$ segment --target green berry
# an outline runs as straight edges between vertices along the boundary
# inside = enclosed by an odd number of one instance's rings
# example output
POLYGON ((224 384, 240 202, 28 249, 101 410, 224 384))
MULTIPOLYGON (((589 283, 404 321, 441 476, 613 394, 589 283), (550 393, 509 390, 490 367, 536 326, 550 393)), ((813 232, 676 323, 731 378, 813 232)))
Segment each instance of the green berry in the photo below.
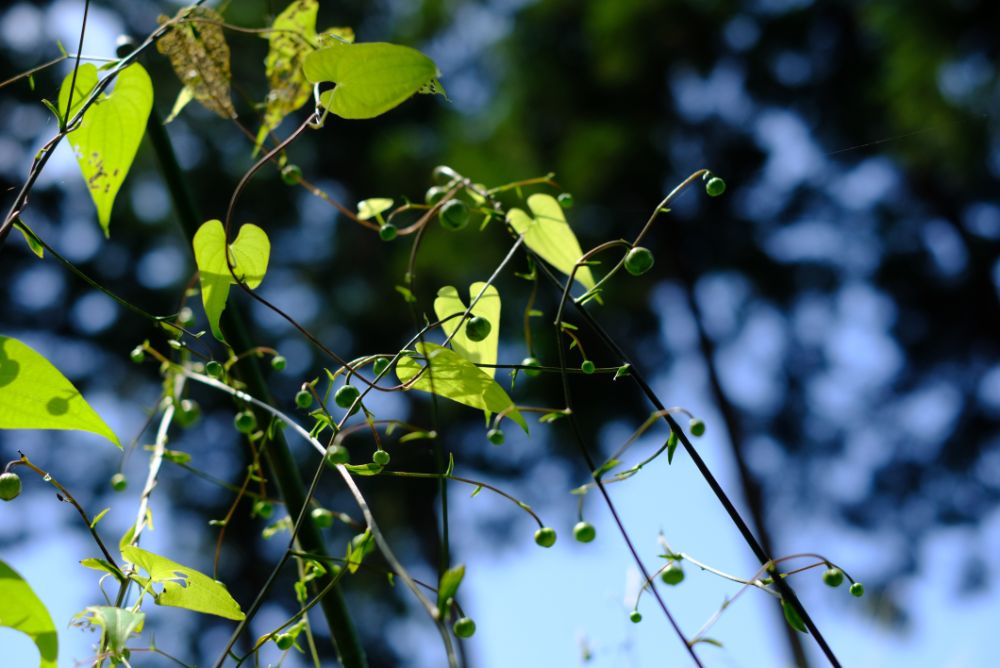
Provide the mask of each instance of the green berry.
POLYGON ((281 171, 281 177, 284 183, 291 186, 298 184, 302 177, 302 170, 297 165, 291 164, 287 164, 281 171))
POLYGON ((823 573, 823 580, 825 584, 831 587, 838 587, 844 582, 844 574, 839 568, 831 567, 823 573))
POLYGON ((222 364, 215 360, 211 360, 205 364, 205 370, 208 375, 215 378, 221 378, 224 373, 224 368, 222 364))
POLYGON ((482 341, 487 338, 492 328, 492 326, 488 319, 478 316, 474 316, 467 321, 465 328, 465 334, 468 339, 474 342, 482 341))
POLYGON ((391 459, 390 455, 387 451, 383 450, 376 450, 372 456, 372 460, 376 465, 384 467, 388 465, 391 459))
POLYGON ((572 193, 565 192, 558 195, 556 199, 560 206, 564 209, 569 209, 573 207, 574 203, 574 199, 572 193))
POLYGON ((497 428, 491 428, 487 433, 487 438, 489 442, 495 445, 501 445, 505 442, 505 437, 504 433, 501 429, 497 428))
POLYGON ((311 511, 311 517, 315 526, 321 529, 329 528, 333 523, 334 516, 330 510, 323 508, 316 508, 311 511))
POLYGON ((712 197, 717 197, 723 194, 726 189, 726 183, 722 178, 716 177, 711 177, 706 184, 706 193, 712 197))
POLYGON ((651 269, 654 263, 654 258, 652 253, 649 249, 642 247, 633 247, 627 254, 624 261, 624 265, 629 274, 635 276, 639 276, 645 273, 651 269))
POLYGON ((129 355, 131 361, 138 364, 143 362, 145 358, 145 353, 142 345, 134 347, 129 355))
POLYGON ((179 312, 177 316, 177 323, 182 326, 188 328, 192 327, 195 322, 195 318, 193 310, 189 307, 185 306, 179 312))
POLYGON ((467 226, 470 218, 470 212, 467 204, 461 200, 453 199, 446 203, 440 210, 438 216, 439 221, 442 226, 451 231, 457 231, 462 229, 467 226))
POLYGON ((584 360, 581 365, 581 371, 586 374, 593 374, 596 370, 596 366, 592 361, 588 360, 584 360))
POLYGON ((303 410, 308 409, 313 405, 313 395, 308 390, 301 390, 295 394, 295 402, 298 407, 303 410))
POLYGON ((276 371, 282 371, 286 368, 287 362, 286 358, 280 355, 276 355, 271 359, 271 364, 272 368, 276 371))
POLYGON ((6 501, 10 501, 17 497, 21 493, 22 485, 20 477, 16 473, 10 472, 0 473, 0 499, 6 501))
POLYGON ((278 648, 283 651, 291 649, 294 645, 295 639, 291 634, 283 633, 274 637, 274 641, 278 648))
POLYGON ((573 531, 574 538, 579 542, 584 543, 592 542, 596 536, 596 530, 594 526, 588 522, 584 521, 580 521, 574 526, 573 531))
POLYGON ((111 478, 110 483, 113 490, 117 492, 123 492, 127 487, 127 479, 125 475, 119 472, 114 474, 111 478))
POLYGON ((863 596, 865 591, 863 583, 858 582, 854 582, 850 587, 849 591, 851 595, 859 598, 863 596))
POLYGON ((382 240, 386 242, 394 240, 398 234, 398 229, 391 223, 386 223, 379 228, 379 235, 382 240))
POLYGON ((374 374, 377 376, 381 376, 385 372, 391 362, 388 358, 380 357, 374 361, 372 369, 374 374))
POLYGON ((260 517, 266 520, 270 518, 273 514, 273 506, 270 502, 263 500, 258 500, 253 504, 252 515, 260 517))
POLYGON ((449 189, 441 186, 433 186, 426 191, 425 196, 425 201, 427 204, 432 206, 436 204, 448 193, 449 189))
POLYGON ((333 467, 342 464, 347 464, 350 458, 348 449, 342 445, 336 444, 328 447, 325 457, 325 460, 328 466, 333 467))
POLYGON ((665 584, 673 586, 678 584, 683 581, 685 576, 683 570, 680 565, 672 562, 666 566, 661 573, 661 579, 665 584))
POLYGON ((237 414, 234 419, 234 424, 237 430, 241 433, 248 434, 254 431, 257 425, 257 421, 253 412, 249 410, 244 410, 237 414))
POLYGON ((632 623, 639 623, 642 619, 642 615, 636 610, 634 610, 630 613, 629 618, 632 623))
POLYGON ((462 617, 453 624, 453 630, 456 636, 462 638, 468 638, 475 634, 476 628, 475 622, 470 617, 462 617))
POLYGON ((537 530, 534 535, 534 539, 537 544, 542 547, 548 548, 554 545, 557 539, 557 535, 554 529, 547 527, 542 527, 537 530))
POLYGON ((696 437, 700 437, 704 434, 706 429, 705 424, 702 420, 696 418, 692 418, 689 423, 689 429, 692 435, 696 437))
POLYGON ((340 407, 346 409, 350 408, 355 402, 361 393, 356 386, 345 384, 338 389, 334 396, 335 403, 340 407))
POLYGON ((189 399, 185 399, 180 401, 175 414, 175 421, 182 427, 187 427, 197 422, 201 415, 200 407, 197 402, 189 399))
POLYGON ((532 367, 534 368, 524 369, 523 372, 527 377, 538 377, 542 373, 540 369, 542 365, 538 359, 532 356, 524 358, 521 362, 521 365, 527 367, 532 367))

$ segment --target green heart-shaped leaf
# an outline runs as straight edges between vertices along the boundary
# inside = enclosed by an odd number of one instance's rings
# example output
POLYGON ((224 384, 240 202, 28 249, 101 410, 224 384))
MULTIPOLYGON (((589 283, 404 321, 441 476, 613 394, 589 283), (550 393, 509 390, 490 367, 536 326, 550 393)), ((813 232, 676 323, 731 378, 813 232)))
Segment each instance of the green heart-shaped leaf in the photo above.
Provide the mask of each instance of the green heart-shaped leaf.
MULTIPOLYGON (((483 371, 454 351, 432 343, 416 345, 418 352, 423 355, 430 364, 430 371, 420 375, 410 387, 435 394, 468 406, 484 410, 487 414, 503 412, 527 432, 528 426, 522 415, 514 407, 514 403, 500 385, 483 371)), ((396 364, 396 372, 401 382, 407 383, 414 379, 423 368, 416 358, 402 356, 396 364)))
POLYGON ((121 448, 119 440, 109 427, 89 405, 80 393, 61 372, 40 354, 16 339, 0 336, 0 429, 34 429, 79 430, 91 432, 107 438, 121 448))
MULTIPOLYGON (((223 584, 194 569, 182 565, 167 558, 134 546, 124 546, 121 551, 124 559, 149 573, 149 580, 142 585, 151 590, 158 605, 163 605, 184 608, 233 620, 242 620, 246 616, 223 584), (162 584, 162 590, 158 594, 150 588, 153 583, 162 584)), ((146 579, 132 576, 138 580, 146 579)))
POLYGON ((28 635, 38 648, 40 655, 40 668, 56 668, 58 652, 58 636, 49 612, 25 580, 5 563, 0 560, 0 627, 8 627, 28 635))
POLYGON ((312 52, 304 58, 303 69, 306 77, 311 83, 332 82, 337 86, 321 94, 320 103, 332 113, 347 119, 365 119, 375 117, 392 109, 417 93, 444 93, 438 81, 439 73, 434 61, 415 49, 387 43, 369 43, 357 44, 333 43, 325 48, 312 52))
MULTIPOLYGON (((108 237, 111 212, 115 198, 130 168, 141 141, 152 106, 153 98, 152 83, 146 71, 139 64, 132 64, 120 72, 110 95, 102 94, 85 112, 79 126, 67 135, 97 210, 99 223, 108 237)), ((92 64, 79 65, 72 100, 71 118, 91 93, 98 81, 97 68, 92 64)), ((60 91, 58 109, 65 119, 72 81, 72 72, 64 80, 60 91)))
MULTIPOLYGON (((486 288, 483 295, 472 308, 471 315, 483 317, 491 323, 491 329, 486 338, 480 341, 473 341, 465 335, 465 320, 455 316, 441 324, 446 336, 450 336, 452 347, 464 357, 474 364, 496 365, 497 357, 501 301, 496 288, 483 282, 475 282, 469 288, 470 301, 486 288)), ((434 303, 434 309, 438 319, 442 320, 455 314, 463 314, 466 310, 466 306, 459 295, 458 290, 452 286, 447 286, 440 289, 434 303)), ((495 377, 496 368, 485 367, 480 369, 492 378, 495 377)))
MULTIPOLYGON (((537 193, 528 197, 527 204, 533 215, 529 215, 520 209, 515 208, 508 211, 507 220, 516 232, 523 235, 528 247, 557 269, 565 274, 570 275, 575 265, 583 254, 577 238, 566 220, 563 210, 556 199, 548 194, 537 193)), ((589 267, 583 266, 576 271, 575 278, 587 289, 593 288, 595 284, 589 267)))
POLYGON ((225 231, 221 221, 213 219, 204 223, 194 236, 193 243, 194 254, 198 268, 204 308, 213 334, 219 341, 226 341, 219 327, 219 321, 226 304, 230 286, 236 282, 230 272, 226 257, 227 248, 235 275, 251 289, 256 288, 263 280, 269 262, 270 244, 266 233, 256 225, 246 224, 241 227, 236 239, 227 247, 225 231))

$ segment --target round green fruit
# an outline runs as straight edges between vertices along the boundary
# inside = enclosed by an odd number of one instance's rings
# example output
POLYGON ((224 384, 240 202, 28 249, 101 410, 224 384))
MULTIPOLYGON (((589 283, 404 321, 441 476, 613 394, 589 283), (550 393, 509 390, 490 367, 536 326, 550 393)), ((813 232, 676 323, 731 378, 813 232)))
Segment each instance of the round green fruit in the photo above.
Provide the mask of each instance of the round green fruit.
POLYGON ((865 590, 863 584, 859 582, 855 582, 849 587, 850 594, 856 597, 863 597, 865 590))
POLYGON ((350 457, 349 452, 347 448, 339 444, 335 444, 328 447, 325 457, 325 460, 328 466, 333 467, 343 464, 348 464, 350 457))
POLYGON ((295 403, 299 408, 304 410, 310 408, 313 403, 313 397, 310 391, 305 390, 301 390, 295 394, 295 403))
POLYGON ((652 253, 649 249, 642 247, 633 247, 627 254, 624 261, 625 268, 632 276, 639 276, 645 273, 651 269, 654 263, 654 258, 652 253))
POLYGON ((286 358, 281 355, 276 355, 271 359, 271 364, 272 368, 276 371, 282 371, 286 368, 287 362, 286 358))
POLYGON ((838 587, 844 582, 844 574, 839 568, 831 567, 823 573, 823 580, 825 584, 831 587, 838 587))
POLYGON ((294 645, 295 639, 291 634, 283 633, 274 637, 274 641, 278 648, 283 651, 291 649, 294 645))
POLYGON ((122 492, 126 490, 127 486, 127 479, 125 475, 119 472, 111 476, 110 482, 112 489, 117 492, 122 492))
POLYGON ((345 384, 338 389, 334 396, 334 401, 340 408, 347 409, 351 407, 360 395, 358 388, 352 385, 345 384))
POLYGON ((470 217, 469 209, 467 204, 461 200, 453 199, 446 203, 439 211, 438 218, 441 225, 447 229, 453 231, 457 231, 462 229, 468 225, 470 217))
POLYGON ((465 328, 465 334, 470 341, 477 342, 485 340, 491 331, 492 326, 488 319, 478 316, 474 316, 467 321, 465 328))
POLYGON ((221 378, 224 373, 224 368, 222 364, 215 360, 211 360, 205 364, 205 370, 208 375, 214 378, 221 378))
POLYGON ((131 361, 138 364, 143 362, 145 358, 145 353, 142 345, 134 347, 129 355, 131 361))
POLYGON ((379 235, 382 240, 386 242, 390 242, 396 238, 398 234, 398 229, 391 223, 386 223, 379 228, 379 235))
POLYGON ((432 206, 440 202, 450 189, 439 186, 433 186, 426 191, 425 196, 425 203, 432 206))
POLYGON ((636 610, 634 610, 630 613, 629 618, 632 623, 639 623, 642 619, 642 615, 636 610))
POLYGON ((330 510, 323 508, 316 508, 311 511, 311 517, 315 526, 321 529, 329 528, 333 523, 333 514, 330 510))
POLYGON ((377 376, 381 376, 386 370, 389 367, 390 361, 388 358, 382 357, 378 357, 373 363, 372 369, 374 374, 377 376))
POLYGON ((235 427, 240 433, 247 434, 253 432, 257 425, 257 421, 253 412, 249 410, 239 412, 235 417, 234 422, 235 427))
POLYGON ((22 485, 20 477, 16 473, 10 472, 0 473, 0 499, 6 501, 10 501, 17 497, 21 493, 22 485))
POLYGON ((296 185, 299 183, 302 177, 302 170, 297 165, 291 164, 287 164, 281 171, 281 177, 284 183, 291 186, 296 185))
POLYGON ((560 206, 564 209, 569 209, 573 207, 574 203, 574 199, 572 193, 565 192, 558 195, 556 199, 560 206))
POLYGON ((462 617, 453 624, 453 630, 456 636, 462 638, 468 638, 474 635, 476 628, 475 622, 470 618, 466 617, 462 617))
POLYGON ((505 437, 504 433, 501 429, 497 428, 492 428, 487 433, 487 438, 489 442, 495 445, 501 445, 505 442, 505 437))
POLYGON ((689 429, 692 435, 696 437, 701 437, 705 432, 706 428, 705 423, 701 420, 696 418, 692 418, 689 423, 689 429))
POLYGON ((706 193, 712 197, 717 197, 723 194, 726 189, 726 183, 722 178, 716 177, 711 177, 706 183, 706 193))
POLYGON ((526 357, 521 361, 521 365, 527 367, 536 367, 532 368, 524 369, 523 372, 527 377, 537 377, 542 373, 540 369, 541 363, 536 357, 526 357))
POLYGON ((534 539, 537 544, 542 547, 549 548, 555 544, 557 537, 555 530, 549 527, 542 527, 537 530, 534 535, 534 539))
POLYGON ((383 450, 377 450, 373 453, 372 460, 376 465, 383 467, 386 466, 390 463, 391 457, 387 451, 383 450))
POLYGON ((175 421, 182 427, 187 427, 197 422, 201 415, 200 407, 198 403, 189 399, 185 399, 180 401, 175 414, 175 421))
POLYGON ((273 506, 270 502, 263 500, 257 500, 253 506, 252 513, 254 516, 258 516, 266 520, 273 516, 273 506))
POLYGON ((596 530, 594 526, 588 522, 584 521, 580 521, 574 526, 573 531, 574 538, 579 542, 584 543, 592 542, 596 537, 596 530))
POLYGON ((679 564, 671 563, 661 572, 661 579, 665 584, 673 586, 678 584, 683 581, 685 576, 683 570, 679 564))
POLYGON ((581 365, 581 371, 586 374, 593 374, 596 370, 596 366, 592 361, 588 360, 584 360, 581 365))

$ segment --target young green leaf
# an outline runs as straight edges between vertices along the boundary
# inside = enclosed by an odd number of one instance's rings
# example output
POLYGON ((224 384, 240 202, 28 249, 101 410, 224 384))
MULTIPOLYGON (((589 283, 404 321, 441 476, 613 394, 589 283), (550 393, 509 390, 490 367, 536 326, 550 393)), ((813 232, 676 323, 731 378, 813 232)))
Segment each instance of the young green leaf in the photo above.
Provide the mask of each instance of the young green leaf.
POLYGON ((448 600, 454 597, 465 575, 465 568, 464 564, 460 564, 447 570, 441 575, 438 588, 438 593, 437 606, 442 616, 446 614, 446 608, 448 600))
POLYGON ((47 609, 24 579, 4 562, 0 560, 0 627, 8 627, 25 634, 35 643, 40 655, 40 668, 56 668, 58 652, 58 639, 56 630, 47 609))
MULTIPOLYGON (((78 127, 67 135, 97 210, 99 222, 105 235, 109 235, 110 216, 115 198, 128 172, 140 144, 152 106, 153 92, 150 77, 141 65, 133 64, 120 71, 111 95, 102 94, 85 112, 78 127)), ((78 67, 69 119, 79 110, 98 82, 97 67, 88 63, 78 67)), ((72 81, 72 72, 64 80, 60 90, 58 107, 63 119, 66 115, 72 81)))
POLYGON ((139 578, 140 583, 152 592, 157 604, 188 609, 233 620, 242 620, 245 616, 239 605, 232 597, 223 584, 198 571, 137 547, 127 545, 122 548, 122 557, 149 573, 149 582, 142 583, 143 578, 139 578), (162 589, 158 594, 150 586, 154 584, 162 584, 162 589))
POLYGON ((356 573, 366 556, 372 552, 376 547, 374 537, 369 529, 363 533, 354 536, 348 544, 346 555, 347 566, 350 573, 356 573))
POLYGON ((103 436, 121 448, 118 438, 65 376, 41 355, 23 343, 10 337, 0 336, 0 429, 44 429, 88 431, 103 436))
MULTIPOLYGON (((305 77, 302 71, 302 64, 306 56, 314 50, 317 39, 316 30, 316 20, 319 0, 295 0, 275 18, 271 30, 263 36, 269 41, 268 55, 265 60, 265 69, 269 87, 262 126, 256 138, 255 152, 259 149, 267 135, 279 125, 284 117, 300 108, 309 100, 313 86, 305 77)), ((322 37, 350 42, 355 39, 351 28, 331 28, 324 32, 322 37)))
POLYGON ((213 335, 220 341, 225 340, 219 327, 219 321, 226 304, 230 286, 236 282, 228 267, 225 253, 227 248, 237 277, 253 290, 262 282, 266 272, 270 253, 270 244, 266 233, 254 224, 243 225, 233 243, 227 246, 224 228, 220 220, 210 220, 203 224, 194 236, 193 243, 194 253, 199 272, 203 303, 213 335))
POLYGON ((171 27, 157 43, 157 51, 168 57, 176 74, 185 87, 190 89, 190 94, 204 106, 224 118, 229 119, 237 116, 231 100, 230 89, 230 53, 222 27, 223 19, 216 11, 206 7, 189 7, 180 9, 173 20, 161 15, 158 19, 160 25, 171 22, 171 27))
POLYGON ((363 221, 378 217, 379 215, 388 210, 393 206, 393 200, 390 198, 370 198, 357 203, 358 219, 363 221))
POLYGON ((783 599, 781 603, 786 622, 793 628, 798 631, 804 633, 808 633, 808 630, 799 614, 789 602, 783 599))
POLYGON ((73 616, 71 623, 81 626, 98 626, 102 628, 101 641, 101 646, 106 647, 113 657, 120 657, 125 649, 127 643, 131 636, 140 634, 144 624, 145 614, 111 606, 90 606, 73 616))
POLYGON ((517 411, 511 399, 498 383, 476 366, 454 351, 431 343, 417 344, 417 351, 429 361, 430 370, 417 376, 425 366, 412 357, 403 357, 397 362, 396 373, 402 383, 414 381, 410 388, 430 392, 468 406, 485 410, 487 414, 508 411, 504 414, 528 432, 528 426, 522 415, 517 411))
MULTIPOLYGON (((458 317, 453 317, 442 324, 446 336, 450 336, 453 349, 474 364, 496 365, 499 338, 499 325, 501 302, 497 289, 483 282, 475 282, 469 288, 470 302, 486 288, 481 298, 476 302, 471 311, 471 315, 485 318, 492 326, 485 338, 479 341, 472 341, 466 334, 465 321, 458 317)), ((466 306, 459 295, 458 290, 452 286, 447 286, 440 289, 434 303, 434 309, 438 319, 442 320, 456 314, 463 314, 466 310, 466 306)), ((480 369, 491 378, 495 377, 496 368, 487 367, 480 369)))
POLYGON ((326 47, 308 54, 304 59, 303 70, 307 79, 312 83, 331 82, 337 86, 321 94, 319 103, 332 113, 347 119, 364 119, 376 117, 392 109, 417 93, 444 93, 436 79, 440 74, 433 60, 416 50, 408 47, 385 43, 371 43, 355 44, 333 43, 326 47))
MULTIPOLYGON (((566 220, 563 209, 554 197, 541 193, 537 193, 528 197, 527 204, 532 213, 531 217, 522 210, 515 208, 510 210, 507 215, 507 221, 518 234, 523 234, 528 247, 557 269, 565 274, 569 275, 583 254, 577 238, 566 220)), ((583 266, 576 271, 575 278, 587 289, 593 288, 595 283, 589 267, 583 266)))

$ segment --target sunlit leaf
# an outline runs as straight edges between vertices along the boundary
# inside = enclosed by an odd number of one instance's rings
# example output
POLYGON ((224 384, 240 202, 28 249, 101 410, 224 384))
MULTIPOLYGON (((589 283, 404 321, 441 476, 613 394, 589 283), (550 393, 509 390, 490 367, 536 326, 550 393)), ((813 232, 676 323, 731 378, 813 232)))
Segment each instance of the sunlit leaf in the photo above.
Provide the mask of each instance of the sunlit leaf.
MULTIPOLYGON (((228 267, 225 252, 227 248, 224 228, 220 220, 211 220, 204 223, 195 234, 193 241, 194 253, 199 272, 203 303, 213 335, 220 341, 225 340, 219 327, 219 321, 226 304, 230 286, 236 282, 228 267)), ((228 245, 229 255, 236 276, 252 289, 256 288, 264 278, 269 260, 270 244, 266 233, 254 224, 246 224, 241 227, 236 239, 228 245)))
POLYGON ((223 18, 212 9, 205 7, 182 8, 173 20, 161 15, 158 19, 161 25, 171 20, 171 27, 157 43, 157 51, 168 57, 176 74, 182 83, 200 103, 223 118, 236 118, 236 113, 231 100, 230 87, 230 53, 221 23, 223 18))
POLYGON ((446 614, 446 607, 448 600, 454 597, 465 575, 465 568, 464 564, 460 564, 445 571, 441 576, 439 581, 437 605, 442 615, 446 614))
POLYGON ((73 617, 73 623, 84 626, 89 625, 101 627, 102 631, 101 640, 101 646, 106 648, 114 657, 120 657, 131 636, 141 633, 145 617, 144 613, 111 606, 89 606, 73 617))
POLYGON ((149 581, 145 586, 150 587, 155 583, 163 586, 159 593, 152 590, 157 604, 188 609, 234 620, 242 620, 245 616, 239 605, 232 597, 224 585, 195 570, 172 561, 164 557, 133 546, 124 546, 121 553, 125 560, 141 568, 148 573, 149 581))
POLYGON ((269 51, 264 63, 270 91, 266 99, 263 123, 257 136, 255 150, 259 149, 267 135, 277 127, 285 116, 300 108, 309 100, 313 87, 302 72, 302 64, 306 56, 314 50, 317 42, 329 40, 352 42, 355 36, 350 28, 330 28, 317 37, 315 27, 319 0, 296 0, 276 17, 271 29, 265 36, 269 43, 269 51))
MULTIPOLYGON (((99 222, 107 237, 109 233, 110 219, 114 200, 128 172, 140 144, 152 106, 153 92, 151 80, 142 65, 132 64, 119 73, 110 94, 102 94, 85 112, 78 127, 67 135, 97 210, 99 222)), ((98 83, 97 68, 92 64, 81 64, 78 70, 72 97, 71 119, 98 83)), ((72 84, 72 72, 64 79, 59 96, 59 109, 61 116, 65 117, 72 84)))
POLYGON ((0 336, 0 429, 43 429, 88 431, 103 436, 121 448, 118 438, 66 377, 40 354, 16 339, 0 336))
POLYGON ((439 75, 437 67, 431 59, 413 48, 385 43, 371 43, 355 44, 333 43, 326 47, 308 54, 304 60, 303 70, 307 79, 312 83, 331 82, 336 84, 335 88, 321 93, 320 103, 332 113, 347 119, 364 119, 376 117, 394 108, 415 94, 422 92, 434 93, 443 92, 436 79, 439 75))
POLYGON ((349 543, 346 552, 346 560, 348 569, 351 574, 356 573, 366 556, 372 552, 376 547, 374 537, 370 530, 366 530, 364 533, 354 536, 349 543))
POLYGON ((389 198, 370 198, 357 203, 358 219, 363 221, 378 217, 382 213, 390 209, 393 205, 393 200, 389 198))
MULTIPOLYGON (((569 275, 583 254, 577 238, 565 218, 563 210, 556 199, 548 194, 537 193, 528 197, 527 204, 531 212, 530 216, 522 210, 515 208, 510 210, 507 215, 507 220, 516 232, 524 235, 526 245, 550 264, 563 273, 569 275)), ((593 288, 595 283, 589 267, 583 266, 576 271, 575 277, 583 286, 589 289, 593 288)))
POLYGON ((194 98, 194 93, 192 88, 188 86, 183 86, 176 99, 169 115, 164 121, 164 125, 171 123, 194 98))
POLYGON ((430 370, 417 376, 424 367, 418 360, 408 356, 400 358, 396 366, 396 372, 401 382, 407 383, 416 378, 410 388, 433 393, 471 407, 483 410, 488 414, 506 411, 505 415, 521 426, 527 432, 528 426, 522 415, 514 407, 513 402, 501 386, 483 371, 454 351, 432 343, 417 344, 416 348, 430 363, 430 370))
MULTIPOLYGON (((495 365, 497 361, 501 301, 496 288, 483 282, 475 282, 469 288, 470 303, 486 288, 481 298, 476 302, 471 311, 472 315, 484 318, 492 324, 489 334, 482 341, 473 341, 466 336, 465 331, 466 320, 456 317, 443 322, 442 326, 446 335, 451 337, 452 347, 472 363, 477 364, 495 365)), ((457 289, 452 286, 447 286, 440 289, 434 303, 434 309, 439 321, 453 315, 465 313, 467 307, 460 297, 457 289)), ((490 366, 480 369, 493 379, 497 370, 490 366)))
POLYGON ((25 634, 32 640, 38 649, 40 656, 39 668, 56 668, 58 652, 58 640, 57 633, 51 618, 45 606, 19 574, 0 560, 0 627, 8 627, 25 634))
POLYGON ((40 259, 44 259, 44 248, 39 241, 37 237, 30 233, 28 229, 21 224, 17 224, 16 227, 22 234, 31 251, 40 259))

